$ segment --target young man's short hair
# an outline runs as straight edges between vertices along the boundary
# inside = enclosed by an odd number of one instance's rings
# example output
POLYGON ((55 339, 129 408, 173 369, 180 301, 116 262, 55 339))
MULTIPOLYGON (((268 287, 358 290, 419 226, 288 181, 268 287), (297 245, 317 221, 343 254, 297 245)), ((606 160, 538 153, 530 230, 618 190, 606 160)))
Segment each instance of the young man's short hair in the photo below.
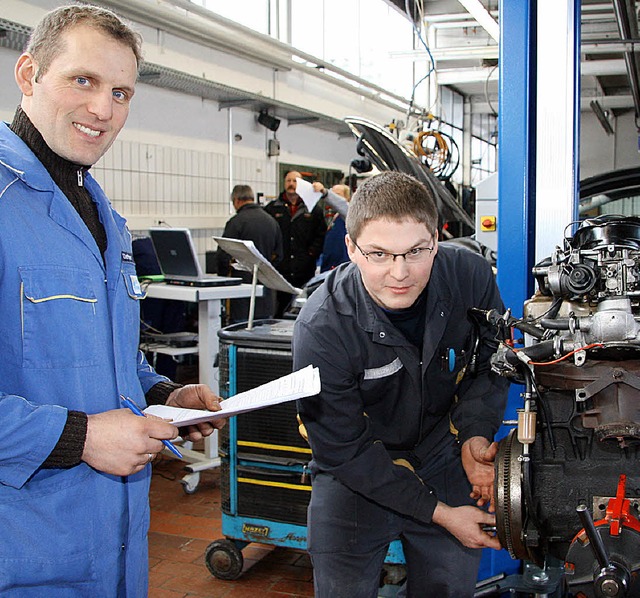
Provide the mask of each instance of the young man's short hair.
POLYGON ((392 171, 387 171, 368 179, 359 186, 349 205, 346 221, 347 232, 353 241, 357 241, 364 226, 370 221, 384 219, 396 222, 411 220, 425 224, 429 232, 435 237, 438 224, 438 213, 435 199, 430 191, 418 180, 404 173, 392 171))
POLYGON ((38 70, 36 74, 36 81, 45 74, 53 60, 64 50, 65 41, 62 34, 69 29, 79 25, 84 25, 92 27, 128 47, 133 51, 138 67, 142 61, 142 37, 112 11, 97 6, 74 4, 59 7, 46 14, 34 29, 30 37, 25 51, 30 53, 38 65, 38 70))

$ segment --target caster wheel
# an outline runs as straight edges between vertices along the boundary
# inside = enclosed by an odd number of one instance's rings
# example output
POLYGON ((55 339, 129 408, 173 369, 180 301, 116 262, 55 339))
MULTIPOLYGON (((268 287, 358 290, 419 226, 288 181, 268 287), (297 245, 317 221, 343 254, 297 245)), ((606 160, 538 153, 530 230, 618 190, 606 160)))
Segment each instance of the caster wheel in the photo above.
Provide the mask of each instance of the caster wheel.
POLYGON ((220 579, 227 580, 235 580, 240 576, 243 566, 243 557, 241 552, 232 541, 225 539, 213 541, 208 547, 205 552, 205 559, 206 565, 212 575, 220 579))
POLYGON ((188 495, 192 495, 197 491, 200 478, 199 472, 196 472, 185 475, 180 481, 181 485, 182 483, 184 493, 188 495))
POLYGON ((197 487, 197 486, 191 484, 185 481, 181 481, 182 487, 183 485, 183 490, 186 495, 191 495, 196 493, 198 488, 197 487))

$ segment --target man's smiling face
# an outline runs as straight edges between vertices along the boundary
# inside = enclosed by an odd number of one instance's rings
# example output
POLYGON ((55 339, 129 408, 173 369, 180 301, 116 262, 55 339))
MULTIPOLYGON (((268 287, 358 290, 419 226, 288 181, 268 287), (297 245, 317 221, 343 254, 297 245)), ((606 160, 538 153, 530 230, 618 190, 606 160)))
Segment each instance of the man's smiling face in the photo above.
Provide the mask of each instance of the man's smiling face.
POLYGON ((78 25, 64 32, 64 50, 54 58, 46 72, 38 74, 38 64, 30 54, 22 54, 16 67, 16 78, 23 94, 22 107, 49 147, 58 155, 76 164, 90 166, 99 160, 109 148, 126 122, 137 76, 136 58, 131 48, 94 28, 86 25, 78 25))

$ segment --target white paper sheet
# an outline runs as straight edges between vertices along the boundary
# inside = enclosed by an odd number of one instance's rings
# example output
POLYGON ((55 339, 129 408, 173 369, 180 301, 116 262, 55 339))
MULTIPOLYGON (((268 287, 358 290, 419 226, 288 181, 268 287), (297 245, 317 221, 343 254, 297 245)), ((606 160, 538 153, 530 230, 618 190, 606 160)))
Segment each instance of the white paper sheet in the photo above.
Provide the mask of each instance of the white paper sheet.
POLYGON ((296 193, 301 197, 309 212, 311 212, 321 197, 321 192, 318 192, 313 189, 313 185, 304 179, 297 178, 296 193))
POLYGON ((232 416, 242 413, 318 394, 320 390, 320 378, 318 369, 310 365, 302 369, 248 391, 233 396, 221 402, 222 409, 216 412, 174 407, 163 405, 153 405, 146 408, 143 413, 170 420, 174 425, 180 427, 232 416))

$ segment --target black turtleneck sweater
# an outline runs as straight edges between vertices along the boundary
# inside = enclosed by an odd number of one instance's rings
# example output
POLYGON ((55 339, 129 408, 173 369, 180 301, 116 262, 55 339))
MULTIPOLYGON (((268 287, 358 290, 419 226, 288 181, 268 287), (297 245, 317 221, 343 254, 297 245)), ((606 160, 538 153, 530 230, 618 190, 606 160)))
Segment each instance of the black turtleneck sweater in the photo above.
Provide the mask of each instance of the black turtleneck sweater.
MULTIPOLYGON (((73 164, 56 154, 46 143, 44 139, 19 105, 9 129, 20 137, 43 165, 57 185, 78 213, 91 233, 104 259, 107 246, 106 232, 100 219, 98 209, 89 192, 84 186, 84 175, 90 166, 73 164)), ((41 467, 46 468, 68 468, 79 464, 84 450, 87 428, 87 413, 69 410, 66 424, 56 445, 41 467)), ((146 395, 147 403, 152 404, 165 403, 171 392, 182 385, 171 382, 160 382, 152 387, 146 395)))
POLYGON ((93 236, 104 260, 107 244, 107 239, 104 227, 100 220, 97 206, 84 186, 84 174, 89 167, 72 163, 59 156, 50 149, 39 132, 19 106, 10 127, 13 132, 21 138, 47 170, 53 180, 74 207, 93 236))
POLYGON ((422 347, 425 327, 425 308, 427 293, 426 287, 413 305, 408 308, 397 310, 384 310, 391 323, 395 325, 411 343, 421 351, 422 347))

